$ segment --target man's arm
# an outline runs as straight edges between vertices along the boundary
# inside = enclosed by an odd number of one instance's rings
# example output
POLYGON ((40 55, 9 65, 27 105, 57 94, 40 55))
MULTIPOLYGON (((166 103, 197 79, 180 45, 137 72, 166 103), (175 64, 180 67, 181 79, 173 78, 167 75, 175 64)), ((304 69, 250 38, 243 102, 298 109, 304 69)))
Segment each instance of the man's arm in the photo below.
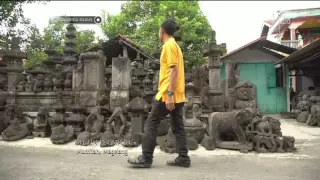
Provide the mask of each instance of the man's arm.
POLYGON ((176 90, 176 86, 177 82, 176 84, 178 73, 178 68, 177 66, 173 66, 169 68, 171 68, 169 79, 169 86, 168 91, 170 91, 174 92, 175 88, 176 90))

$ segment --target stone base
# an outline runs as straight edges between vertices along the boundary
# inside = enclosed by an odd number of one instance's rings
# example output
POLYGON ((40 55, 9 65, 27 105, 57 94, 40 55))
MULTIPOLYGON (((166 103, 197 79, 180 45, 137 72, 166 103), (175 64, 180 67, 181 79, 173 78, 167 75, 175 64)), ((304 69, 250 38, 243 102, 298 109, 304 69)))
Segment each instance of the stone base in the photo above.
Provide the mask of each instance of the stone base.
POLYGON ((291 117, 290 112, 281 112, 280 115, 281 118, 284 119, 291 119, 291 117))
POLYGON ((242 151, 250 151, 254 148, 253 147, 252 143, 244 144, 240 144, 239 142, 233 141, 223 141, 222 143, 221 141, 217 147, 223 149, 239 150, 242 151))
POLYGON ((296 122, 302 123, 306 123, 306 121, 307 121, 310 114, 309 113, 304 111, 305 112, 302 112, 298 115, 296 119, 298 121, 296 122))
POLYGON ((46 133, 44 132, 34 132, 34 137, 39 137, 43 138, 47 137, 46 133))
POLYGON ((213 138, 208 136, 208 135, 205 134, 203 139, 202 140, 201 145, 207 150, 214 150, 216 148, 213 142, 213 138))
MULTIPOLYGON (((48 92, 29 92, 25 91, 27 92, 17 92, 14 94, 13 92, 8 94, 7 100, 7 104, 16 104, 22 106, 24 112, 25 111, 32 111, 37 112, 40 107, 46 107, 53 108, 51 107, 57 103, 57 102, 61 100, 58 99, 59 95, 59 92, 52 92, 54 91, 48 92)), ((63 91, 62 94, 62 99, 62 103, 66 105, 71 105, 73 102, 73 92, 71 91, 63 91)), ((53 111, 53 109, 50 110, 53 111)))

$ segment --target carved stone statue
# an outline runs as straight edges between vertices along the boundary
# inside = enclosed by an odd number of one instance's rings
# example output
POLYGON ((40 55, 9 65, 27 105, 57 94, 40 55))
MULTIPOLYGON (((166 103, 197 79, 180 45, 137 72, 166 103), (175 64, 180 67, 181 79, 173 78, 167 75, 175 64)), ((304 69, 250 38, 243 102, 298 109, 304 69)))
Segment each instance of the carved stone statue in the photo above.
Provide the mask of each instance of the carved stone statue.
POLYGON ((38 74, 37 78, 35 82, 34 89, 34 91, 39 92, 43 90, 44 86, 44 75, 42 74, 38 74))
POLYGON ((248 128, 247 133, 249 134, 253 134, 253 136, 252 141, 254 146, 254 150, 260 153, 273 152, 275 152, 276 143, 274 138, 273 135, 272 128, 269 122, 260 118, 261 119, 255 119, 255 120, 252 124, 250 128, 248 128))
POLYGON ((64 82, 64 90, 68 91, 72 90, 72 74, 71 73, 67 73, 66 76, 66 78, 64 82))
POLYGON ((27 80, 26 91, 33 91, 34 89, 35 80, 34 79, 32 74, 28 74, 27 76, 27 80))
POLYGON ((26 137, 28 134, 28 128, 26 124, 21 122, 16 116, 10 123, 10 124, 7 129, 5 129, 2 133, 2 137, 4 141, 16 141, 26 137))
POLYGON ((60 91, 62 90, 63 82, 63 77, 61 73, 56 73, 54 79, 53 78, 54 90, 56 91, 60 91))
POLYGON ((53 89, 53 82, 52 75, 51 74, 47 74, 45 79, 44 86, 44 90, 47 91, 52 91, 53 89))
POLYGON ((188 149, 193 150, 197 149, 198 148, 198 144, 201 143, 202 140, 205 132, 205 128, 203 123, 199 119, 202 113, 201 106, 201 102, 197 99, 193 101, 192 109, 193 115, 193 117, 191 118, 186 118, 184 123, 187 139, 187 141, 188 149))
POLYGON ((25 115, 24 115, 20 106, 12 105, 7 105, 6 108, 4 116, 5 116, 5 123, 7 124, 7 128, 2 132, 2 136, 4 141, 16 141, 28 136, 32 137, 32 132, 33 126, 32 122, 26 119, 25 115))
POLYGON ((235 94, 236 98, 234 108, 235 106, 235 109, 239 110, 247 108, 251 108, 255 109, 257 107, 255 102, 255 98, 257 97, 253 97, 254 93, 253 85, 249 82, 238 82, 235 87, 235 94))
POLYGON ((106 122, 105 127, 105 132, 101 134, 100 143, 100 147, 107 147, 114 146, 116 141, 116 137, 114 136, 114 132, 113 128, 111 124, 107 124, 106 122))
POLYGON ((109 120, 105 123, 110 124, 114 123, 114 131, 116 135, 118 138, 123 137, 128 129, 128 125, 126 117, 124 115, 123 109, 120 107, 116 107, 113 112, 113 113, 109 119, 109 120))
POLYGON ((173 133, 171 128, 170 128, 167 135, 166 136, 163 142, 160 143, 160 149, 167 153, 175 153, 177 152, 176 143, 176 139, 174 134, 173 133))
POLYGON ((307 124, 311 126, 319 126, 320 128, 320 105, 318 104, 314 104, 316 105, 312 105, 311 108, 311 116, 309 121, 307 121, 307 124))
POLYGON ((252 150, 252 145, 246 142, 246 137, 245 132, 246 126, 251 123, 252 117, 251 111, 247 109, 244 109, 240 111, 213 113, 211 114, 208 120, 208 132, 209 136, 213 138, 214 146, 219 148, 226 149, 234 149, 239 150, 242 152, 247 152, 248 150, 252 150))
POLYGON ((73 127, 71 126, 65 126, 62 124, 61 124, 57 126, 52 128, 52 133, 50 139, 51 140, 53 144, 64 144, 69 142, 73 139, 74 135, 73 127))
POLYGON ((85 127, 85 131, 80 134, 79 135, 77 138, 76 145, 80 145, 85 146, 89 145, 92 141, 99 140, 100 138, 100 133, 102 129, 103 125, 104 118, 101 114, 101 109, 99 106, 95 106, 92 110, 88 117, 87 116, 85 127))
POLYGON ((127 125, 131 128, 129 128, 129 132, 128 133, 124 135, 123 139, 122 144, 124 147, 138 147, 141 143, 142 139, 141 135, 136 133, 132 132, 132 127, 130 123, 127 125))
POLYGON ((34 135, 37 137, 46 137, 50 135, 51 131, 48 119, 49 117, 49 113, 48 109, 44 107, 40 107, 37 114, 36 118, 34 122, 34 131, 35 131, 34 135))
POLYGON ((302 97, 302 101, 300 101, 297 105, 298 109, 297 114, 297 118, 296 118, 298 122, 302 123, 306 123, 307 120, 310 114, 310 110, 311 104, 307 99, 308 97, 307 95, 303 95, 302 97))
POLYGON ((25 81, 24 80, 20 80, 18 84, 17 85, 16 90, 19 91, 24 91, 25 87, 25 81))
POLYGON ((84 124, 86 120, 86 116, 84 114, 84 108, 78 105, 75 105, 71 107, 72 113, 70 116, 70 117, 65 118, 65 120, 66 124, 72 126, 75 134, 77 137, 84 129, 84 124))

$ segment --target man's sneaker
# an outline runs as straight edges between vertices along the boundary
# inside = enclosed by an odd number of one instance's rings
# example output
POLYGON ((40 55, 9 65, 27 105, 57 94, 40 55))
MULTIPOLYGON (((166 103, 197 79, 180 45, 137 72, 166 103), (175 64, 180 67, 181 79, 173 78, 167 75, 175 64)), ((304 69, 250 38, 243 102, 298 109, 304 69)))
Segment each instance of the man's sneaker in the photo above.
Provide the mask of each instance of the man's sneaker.
POLYGON ((167 161, 167 165, 172 166, 188 167, 190 167, 191 161, 189 157, 187 158, 178 157, 172 161, 167 161))
POLYGON ((128 163, 132 165, 133 167, 144 168, 150 168, 152 164, 152 160, 147 160, 146 157, 145 159, 143 155, 139 155, 138 157, 129 158, 128 161, 128 163))

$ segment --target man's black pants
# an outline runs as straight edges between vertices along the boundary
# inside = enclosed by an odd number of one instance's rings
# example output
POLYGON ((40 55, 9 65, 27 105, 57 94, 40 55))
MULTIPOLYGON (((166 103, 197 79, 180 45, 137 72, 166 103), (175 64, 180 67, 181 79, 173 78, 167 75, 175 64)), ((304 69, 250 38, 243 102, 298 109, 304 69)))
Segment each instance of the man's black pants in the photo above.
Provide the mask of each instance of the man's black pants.
POLYGON ((188 158, 188 152, 186 140, 186 136, 184 127, 183 118, 183 109, 184 103, 179 103, 175 104, 175 109, 171 112, 166 108, 166 104, 160 99, 160 101, 155 100, 152 107, 151 113, 147 120, 144 131, 142 142, 142 152, 143 156, 147 159, 152 160, 155 147, 156 146, 157 130, 161 120, 163 120, 170 113, 170 118, 172 131, 176 138, 176 143, 177 151, 180 157, 188 158))

